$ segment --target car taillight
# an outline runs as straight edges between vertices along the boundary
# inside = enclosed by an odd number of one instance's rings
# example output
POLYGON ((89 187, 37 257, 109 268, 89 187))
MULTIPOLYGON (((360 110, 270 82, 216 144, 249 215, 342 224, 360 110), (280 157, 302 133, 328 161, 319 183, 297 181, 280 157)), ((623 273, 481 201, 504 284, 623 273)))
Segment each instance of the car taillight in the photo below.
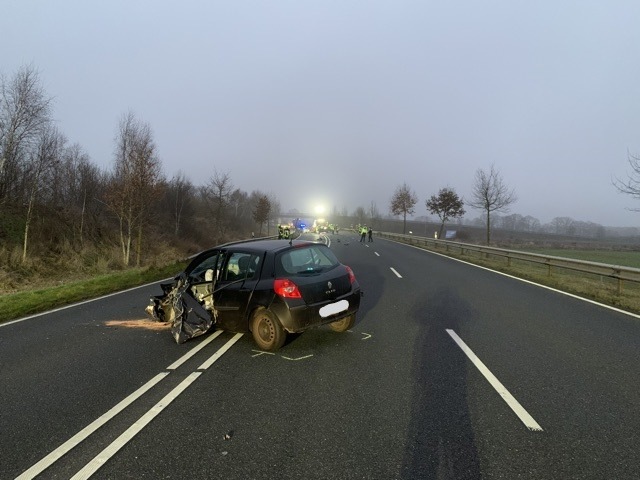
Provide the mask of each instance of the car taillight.
POLYGON ((274 290, 276 294, 282 297, 287 298, 301 298, 301 294, 296 284, 288 279, 276 279, 274 282, 274 290))
POLYGON ((352 285, 356 280, 355 276, 352 270, 349 266, 345 266, 347 270, 349 276, 349 280, 352 285))

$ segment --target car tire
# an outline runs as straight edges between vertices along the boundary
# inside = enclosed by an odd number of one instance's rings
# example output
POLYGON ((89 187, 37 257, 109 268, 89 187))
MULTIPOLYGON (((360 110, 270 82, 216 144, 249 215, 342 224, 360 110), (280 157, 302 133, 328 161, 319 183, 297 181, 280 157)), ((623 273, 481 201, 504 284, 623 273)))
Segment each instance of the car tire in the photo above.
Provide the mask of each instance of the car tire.
POLYGON ((251 324, 251 330, 255 343, 261 350, 270 351, 275 351, 284 345, 286 338, 286 333, 276 316, 269 309, 261 308, 253 314, 251 324))
POLYGON ((355 323, 356 316, 353 314, 333 322, 328 325, 333 331, 338 332, 344 332, 352 328, 355 323))

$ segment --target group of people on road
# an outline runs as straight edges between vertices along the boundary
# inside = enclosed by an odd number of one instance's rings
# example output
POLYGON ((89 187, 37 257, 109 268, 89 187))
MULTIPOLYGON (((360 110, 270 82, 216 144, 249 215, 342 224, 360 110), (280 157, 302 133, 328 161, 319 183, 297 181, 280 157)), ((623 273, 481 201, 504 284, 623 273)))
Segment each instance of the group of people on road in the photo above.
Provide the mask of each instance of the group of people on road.
POLYGON ((372 236, 372 230, 371 228, 366 226, 367 225, 363 225, 361 226, 360 227, 360 233, 361 235, 360 242, 365 242, 368 234, 368 241, 371 242, 373 241, 372 236))

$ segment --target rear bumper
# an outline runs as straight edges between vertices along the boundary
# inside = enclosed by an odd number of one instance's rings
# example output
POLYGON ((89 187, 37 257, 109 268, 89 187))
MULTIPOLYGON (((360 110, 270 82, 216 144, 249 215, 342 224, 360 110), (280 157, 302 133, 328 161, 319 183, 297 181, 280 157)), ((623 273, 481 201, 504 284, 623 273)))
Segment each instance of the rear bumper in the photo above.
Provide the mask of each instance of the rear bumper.
POLYGON ((273 304, 270 308, 277 316, 285 330, 290 333, 300 332, 310 328, 333 322, 354 314, 359 310, 361 295, 361 291, 358 287, 348 294, 332 300, 309 305, 304 304, 300 305, 290 305, 283 301, 273 304), (340 310, 336 313, 332 313, 336 310, 340 310))

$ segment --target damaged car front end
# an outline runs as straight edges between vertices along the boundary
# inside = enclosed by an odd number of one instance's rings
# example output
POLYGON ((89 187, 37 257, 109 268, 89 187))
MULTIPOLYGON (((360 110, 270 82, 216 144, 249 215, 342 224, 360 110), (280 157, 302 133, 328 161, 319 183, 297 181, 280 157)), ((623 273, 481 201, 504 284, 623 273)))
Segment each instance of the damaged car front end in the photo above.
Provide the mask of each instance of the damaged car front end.
MULTIPOLYGON (((180 344, 190 339, 201 335, 207 332, 215 322, 216 314, 215 309, 211 308, 209 312, 201 312, 202 306, 190 295, 184 295, 189 286, 186 275, 182 272, 173 284, 161 284, 164 295, 151 297, 149 304, 144 311, 154 319, 171 324, 171 333, 176 342, 180 344)), ((213 293, 210 293, 208 299, 203 299, 205 309, 208 304, 212 305, 213 293)), ((211 292, 213 292, 213 281, 211 287, 211 292)))
POLYGON ((332 251, 324 244, 306 241, 258 240, 223 245, 203 252, 194 258, 184 271, 177 276, 172 284, 161 284, 163 295, 152 297, 146 311, 154 320, 170 323, 172 336, 179 344, 215 328, 237 333, 251 332, 258 347, 268 351, 276 350, 283 346, 288 333, 297 333, 326 323, 336 332, 346 331, 353 326, 360 302, 361 291, 352 270, 339 262, 332 251))

